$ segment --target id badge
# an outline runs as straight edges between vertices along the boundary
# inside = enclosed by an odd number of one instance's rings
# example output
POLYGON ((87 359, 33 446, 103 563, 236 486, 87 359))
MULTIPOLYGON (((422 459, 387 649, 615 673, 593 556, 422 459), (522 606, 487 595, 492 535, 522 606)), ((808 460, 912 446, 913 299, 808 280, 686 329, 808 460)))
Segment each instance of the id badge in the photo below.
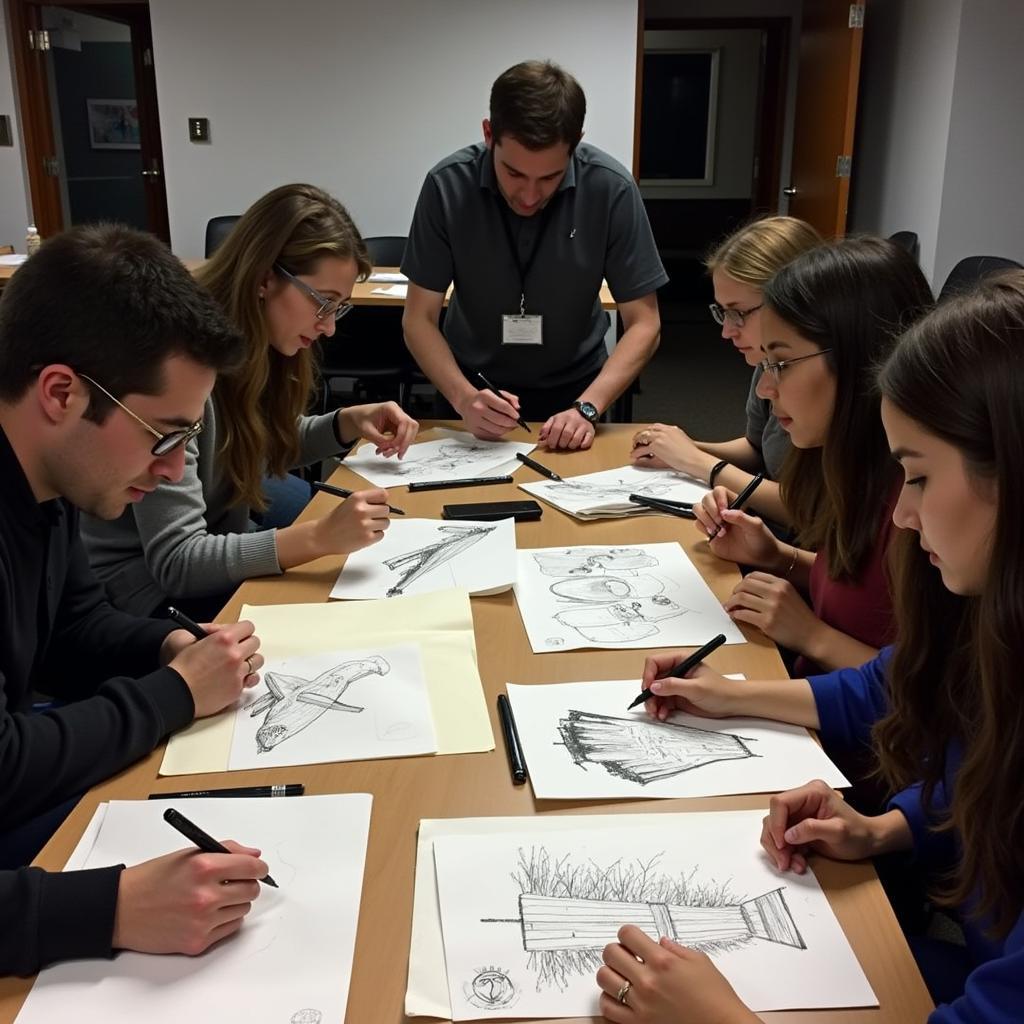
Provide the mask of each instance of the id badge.
POLYGON ((502 345, 543 345, 542 328, 543 315, 517 314, 503 314, 502 319, 502 345))

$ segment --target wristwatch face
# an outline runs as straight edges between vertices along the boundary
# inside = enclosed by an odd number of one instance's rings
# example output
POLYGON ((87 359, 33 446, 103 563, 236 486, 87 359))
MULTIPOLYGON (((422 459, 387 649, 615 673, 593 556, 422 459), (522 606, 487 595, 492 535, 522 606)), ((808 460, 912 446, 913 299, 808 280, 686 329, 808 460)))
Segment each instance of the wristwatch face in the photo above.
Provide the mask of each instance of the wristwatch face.
POLYGON ((574 403, 575 407, 580 414, 591 423, 595 423, 599 416, 597 408, 592 403, 583 401, 578 401, 574 403))

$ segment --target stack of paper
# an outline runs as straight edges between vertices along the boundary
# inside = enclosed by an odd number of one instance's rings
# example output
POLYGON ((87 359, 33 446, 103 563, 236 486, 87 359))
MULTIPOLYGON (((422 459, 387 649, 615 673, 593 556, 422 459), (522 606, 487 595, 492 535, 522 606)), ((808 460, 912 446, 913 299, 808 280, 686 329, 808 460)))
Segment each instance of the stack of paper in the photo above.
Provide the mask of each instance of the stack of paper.
POLYGON ((655 510, 629 501, 629 494, 636 494, 690 504, 699 502, 708 491, 706 485, 684 474, 671 470, 643 468, 629 465, 614 469, 571 477, 559 482, 543 482, 521 483, 519 487, 543 501, 581 520, 587 520, 652 514, 655 510))
POLYGON ((490 522, 464 521, 449 523, 437 520, 394 518, 380 542, 349 555, 329 597, 337 599, 384 599, 406 594, 426 593, 458 587, 474 595, 490 595, 508 590, 516 580, 516 539, 513 519, 490 522))
POLYGON ((418 846, 406 1014, 450 1019, 600 1017, 597 971, 605 945, 615 942, 621 925, 633 923, 654 942, 663 935, 708 953, 742 999, 753 1011, 874 1006, 878 1002, 813 873, 779 876, 759 849, 763 811, 709 813, 421 820, 418 846))
MULTIPOLYGON (((46 1024, 73 1019, 80 1024, 100 1024, 111 1021, 144 1021, 148 1024, 227 1021, 267 1022, 342 1021, 345 1017, 358 920, 372 798, 364 793, 279 799, 190 799, 171 805, 208 833, 260 848, 279 889, 263 886, 239 932, 197 957, 122 952, 113 960, 68 962, 42 971, 17 1019, 20 1024, 46 1024)), ((168 801, 130 801, 101 804, 67 866, 67 870, 136 863, 189 847, 190 843, 161 819, 168 801)))
POLYGON ((455 478, 466 479, 508 474, 522 465, 515 459, 516 453, 529 454, 535 447, 534 442, 488 441, 475 438, 469 432, 437 429, 440 439, 415 443, 407 451, 402 460, 376 455, 373 443, 366 443, 344 461, 344 466, 378 487, 396 487, 424 481, 435 481, 455 478))
MULTIPOLYGON (((420 662, 437 754, 448 754, 493 750, 494 740, 477 664, 469 595, 463 590, 451 590, 374 602, 243 606, 239 617, 254 622, 268 666, 285 661, 331 654, 327 668, 341 670, 331 694, 348 680, 353 689, 328 702, 371 708, 362 702, 368 688, 372 691, 387 681, 393 664, 384 652, 396 645, 414 645, 420 662), (380 664, 367 664, 375 655, 387 662, 387 673, 380 664)), ((219 715, 198 720, 169 739, 160 771, 161 776, 229 771, 236 723, 244 717, 244 728, 259 728, 250 708, 229 709, 219 715)), ((395 706, 389 703, 381 712, 387 723, 378 739, 393 752, 369 756, 400 756, 399 743, 412 742, 411 718, 394 719, 395 706)), ((320 729, 326 716, 359 719, 359 726, 374 731, 376 712, 346 712, 340 707, 329 707, 314 723, 320 729)), ((250 698, 267 701, 262 713, 270 713, 270 687, 263 682, 250 698)), ((320 711, 322 704, 314 687, 309 700, 293 702, 309 711, 320 711)), ((407 686, 416 686, 405 657, 398 666, 407 686)), ((284 691, 295 691, 296 683, 286 680, 277 687, 284 691)), ((268 752, 256 757, 260 766, 273 760, 268 752)), ((300 747, 305 748, 310 727, 306 727, 300 747)), ((277 737, 276 731, 268 730, 264 739, 277 737)), ((308 673, 283 673, 304 679, 308 673)), ((298 717, 300 707, 290 713, 298 717)), ((341 755, 328 760, 345 760, 341 755)))

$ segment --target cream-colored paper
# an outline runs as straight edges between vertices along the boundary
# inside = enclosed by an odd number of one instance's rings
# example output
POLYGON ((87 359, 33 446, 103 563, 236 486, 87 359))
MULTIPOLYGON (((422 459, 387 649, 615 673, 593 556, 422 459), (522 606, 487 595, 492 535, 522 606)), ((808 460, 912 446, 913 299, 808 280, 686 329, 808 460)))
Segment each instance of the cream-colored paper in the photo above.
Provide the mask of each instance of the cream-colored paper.
MULTIPOLYGON (((254 622, 265 655, 278 658, 385 643, 411 642, 420 645, 439 755, 494 750, 494 740, 477 666, 469 597, 463 589, 392 598, 384 601, 256 606, 243 606, 239 617, 254 622)), ((212 718, 199 720, 169 739, 159 774, 180 775, 226 771, 233 732, 234 710, 212 718)))

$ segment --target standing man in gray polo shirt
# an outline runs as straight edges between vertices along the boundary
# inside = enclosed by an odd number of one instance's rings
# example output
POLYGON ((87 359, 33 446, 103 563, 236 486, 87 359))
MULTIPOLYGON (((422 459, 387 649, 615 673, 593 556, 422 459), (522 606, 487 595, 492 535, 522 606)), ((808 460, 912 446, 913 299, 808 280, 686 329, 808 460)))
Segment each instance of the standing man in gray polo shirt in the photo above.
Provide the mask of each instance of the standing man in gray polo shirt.
POLYGON ((477 438, 497 439, 516 427, 519 416, 544 422, 538 439, 550 449, 589 448, 598 419, 638 375, 657 348, 661 326, 655 290, 667 282, 636 183, 623 166, 595 147, 581 143, 586 104, 582 89, 573 77, 551 62, 529 61, 510 68, 495 81, 490 95, 490 117, 482 123, 484 140, 452 154, 429 171, 417 204, 401 269, 410 279, 403 323, 407 345, 419 365, 477 438), (624 333, 609 357, 604 342, 609 321, 598 300, 602 277, 607 280, 623 321, 624 333), (442 334, 438 326, 446 290, 455 283, 442 334), (483 378, 502 390, 502 397, 488 389, 483 378))

